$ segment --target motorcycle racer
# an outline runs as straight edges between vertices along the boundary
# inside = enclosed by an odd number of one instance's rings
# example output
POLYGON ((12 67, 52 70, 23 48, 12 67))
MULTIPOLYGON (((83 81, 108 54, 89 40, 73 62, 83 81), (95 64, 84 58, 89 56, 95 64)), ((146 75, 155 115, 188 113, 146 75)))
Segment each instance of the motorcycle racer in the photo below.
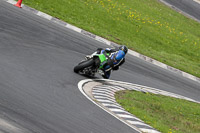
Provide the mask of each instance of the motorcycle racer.
MULTIPOLYGON (((107 58, 107 62, 104 66, 104 68, 103 68, 98 71, 99 73, 100 74, 101 74, 103 78, 108 79, 109 79, 110 75, 112 70, 118 70, 121 65, 125 62, 125 56, 128 51, 128 48, 124 45, 123 45, 119 47, 114 49, 106 48, 107 49, 99 48, 97 50, 94 54, 104 54, 107 58)), ((86 56, 86 58, 89 58, 89 56, 86 56)), ((91 57, 93 55, 92 53, 91 57)))

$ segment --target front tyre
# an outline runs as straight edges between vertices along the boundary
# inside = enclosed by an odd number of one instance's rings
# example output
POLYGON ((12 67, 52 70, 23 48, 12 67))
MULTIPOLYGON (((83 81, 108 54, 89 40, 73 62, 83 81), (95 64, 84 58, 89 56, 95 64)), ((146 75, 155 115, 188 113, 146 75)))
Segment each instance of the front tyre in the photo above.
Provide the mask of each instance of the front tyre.
POLYGON ((86 68, 94 65, 94 63, 95 63, 93 59, 89 59, 89 60, 84 61, 80 63, 76 66, 74 68, 74 72, 77 73, 80 71, 81 71, 86 68))

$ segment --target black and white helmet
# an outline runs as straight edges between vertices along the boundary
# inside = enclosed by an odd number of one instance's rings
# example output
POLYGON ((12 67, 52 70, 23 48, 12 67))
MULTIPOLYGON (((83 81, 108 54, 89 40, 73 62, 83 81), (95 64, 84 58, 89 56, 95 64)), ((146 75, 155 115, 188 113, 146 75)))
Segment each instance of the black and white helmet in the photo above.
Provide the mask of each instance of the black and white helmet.
POLYGON ((119 50, 120 50, 124 51, 125 55, 128 51, 128 49, 125 45, 121 45, 119 48, 119 50))

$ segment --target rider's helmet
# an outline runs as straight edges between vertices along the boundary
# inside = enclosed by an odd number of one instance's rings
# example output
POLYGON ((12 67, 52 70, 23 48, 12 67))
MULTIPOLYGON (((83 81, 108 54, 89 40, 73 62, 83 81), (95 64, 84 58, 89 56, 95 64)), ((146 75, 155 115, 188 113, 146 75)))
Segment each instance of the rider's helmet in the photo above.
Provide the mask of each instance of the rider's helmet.
POLYGON ((120 50, 124 51, 125 55, 128 51, 128 48, 124 45, 123 45, 119 47, 119 51, 120 50))
POLYGON ((124 45, 122 45, 118 48, 119 50, 116 55, 115 58, 116 61, 118 61, 125 57, 125 55, 128 51, 128 48, 124 45))

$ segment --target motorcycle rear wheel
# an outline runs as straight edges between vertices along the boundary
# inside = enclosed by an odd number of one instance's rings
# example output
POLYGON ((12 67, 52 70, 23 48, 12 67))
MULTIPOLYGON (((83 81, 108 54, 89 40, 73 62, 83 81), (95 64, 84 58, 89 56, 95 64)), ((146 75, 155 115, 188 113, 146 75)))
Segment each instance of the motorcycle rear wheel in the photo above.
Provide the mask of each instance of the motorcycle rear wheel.
POLYGON ((76 66, 74 68, 74 72, 77 73, 82 70, 93 65, 95 64, 93 63, 95 63, 93 59, 89 59, 89 60, 84 61, 80 63, 76 66))

